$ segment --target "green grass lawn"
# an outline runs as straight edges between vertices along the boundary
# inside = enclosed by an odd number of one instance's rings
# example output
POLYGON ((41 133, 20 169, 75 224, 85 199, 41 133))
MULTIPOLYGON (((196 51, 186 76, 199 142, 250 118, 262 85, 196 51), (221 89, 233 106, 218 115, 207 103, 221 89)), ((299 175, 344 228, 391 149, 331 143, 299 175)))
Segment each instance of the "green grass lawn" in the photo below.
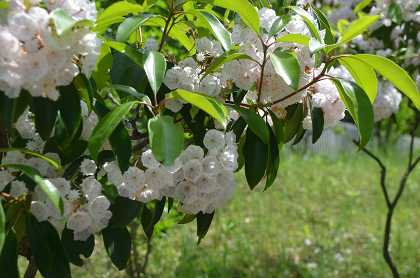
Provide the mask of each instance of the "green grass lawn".
MULTIPOLYGON (((346 155, 342 158, 334 161, 315 156, 303 157, 291 154, 284 154, 279 177, 275 185, 265 193, 258 189, 252 192, 246 187, 242 175, 238 175, 238 188, 234 198, 227 207, 219 210, 207 237, 197 246, 195 234, 195 224, 179 225, 171 225, 172 221, 168 220, 163 224, 171 227, 164 232, 159 233, 155 239, 147 271, 148 277, 390 277, 388 270, 381 256, 381 252, 385 207, 378 181, 379 175, 377 165, 360 153, 346 155)), ((395 217, 392 242, 392 253, 404 277, 420 277, 420 215, 419 210, 420 192, 420 167, 410 180, 395 217)), ((127 277, 126 272, 117 272, 106 257, 102 248, 98 248, 84 268, 74 268, 74 277, 127 277)), ((406 165, 405 159, 394 158, 385 160, 390 167, 391 184, 398 185, 399 174, 406 165)), ((140 242, 138 247, 140 254, 144 253, 145 245, 140 242)))

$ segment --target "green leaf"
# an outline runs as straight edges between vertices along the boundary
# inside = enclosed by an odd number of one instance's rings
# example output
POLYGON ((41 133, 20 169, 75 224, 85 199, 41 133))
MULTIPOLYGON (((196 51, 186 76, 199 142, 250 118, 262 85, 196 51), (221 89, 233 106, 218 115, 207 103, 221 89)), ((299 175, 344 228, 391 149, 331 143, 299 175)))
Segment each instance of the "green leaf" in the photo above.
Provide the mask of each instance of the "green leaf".
POLYGON ((95 31, 100 33, 104 32, 113 24, 118 23, 123 21, 125 16, 132 13, 133 14, 144 12, 146 8, 141 5, 128 2, 124 1, 118 1, 105 9, 98 17, 96 22, 95 31))
POLYGON ((163 82, 165 76, 166 70, 166 61, 164 56, 160 53, 155 51, 150 51, 152 52, 149 52, 146 58, 144 65, 144 69, 148 78, 151 88, 156 96, 159 89, 163 82))
POLYGON ((335 38, 333 34, 332 33, 332 29, 328 20, 326 16, 323 12, 323 11, 313 6, 311 6, 312 10, 313 10, 314 14, 317 18, 319 23, 319 26, 321 30, 325 30, 325 43, 328 44, 334 44, 335 42, 335 38))
POLYGON ((219 57, 215 58, 212 62, 207 68, 203 77, 203 78, 208 75, 219 70, 221 66, 229 62, 234 61, 243 60, 243 59, 256 61, 248 55, 243 53, 239 53, 231 51, 225 53, 219 57))
POLYGON ((297 90, 299 86, 300 76, 300 67, 299 62, 296 56, 293 52, 285 52, 280 49, 275 50, 270 56, 271 61, 276 72, 285 82, 289 86, 295 90, 297 90))
POLYGON ((270 128, 270 142, 268 152, 267 167, 266 174, 267 172, 266 184, 264 190, 266 190, 271 187, 274 183, 277 177, 277 175, 280 163, 280 152, 279 148, 278 139, 276 136, 275 131, 270 128))
POLYGON ((164 162, 165 165, 172 165, 175 160, 181 153, 184 147, 184 130, 180 124, 175 124, 173 118, 169 116, 161 116, 149 120, 148 126, 150 147, 151 147, 153 153, 157 160, 164 162))
POLYGON ((53 167, 58 170, 62 169, 62 167, 60 164, 60 162, 45 156, 39 153, 35 152, 22 148, 0 148, 0 153, 11 152, 17 151, 30 156, 39 158, 44 160, 47 162, 53 167))
POLYGON ((0 92, 0 126, 4 129, 10 131, 13 127, 14 124, 23 113, 26 109, 31 101, 31 95, 25 91, 22 91, 17 99, 8 98, 3 92, 0 92))
POLYGON ((283 144, 285 135, 284 132, 284 121, 279 119, 275 113, 273 111, 269 110, 270 116, 273 124, 272 128, 275 136, 277 140, 277 144, 279 145, 279 149, 283 144))
POLYGON ((210 227, 214 216, 214 212, 210 214, 204 214, 200 212, 196 217, 197 219, 197 229, 198 245, 201 241, 206 235, 210 227))
POLYGON ((133 107, 139 103, 137 101, 133 101, 122 104, 118 106, 99 121, 98 125, 95 127, 89 140, 88 147, 90 153, 95 160, 97 159, 99 152, 101 148, 105 142, 110 136, 121 122, 128 114, 133 107))
POLYGON ((127 41, 132 33, 136 31, 146 22, 152 17, 154 16, 150 15, 145 14, 147 15, 143 15, 126 18, 119 26, 117 30, 116 39, 118 41, 123 42, 127 41))
POLYGON ((72 139, 77 133, 82 122, 81 109, 80 98, 75 87, 71 83, 71 85, 64 87, 60 87, 59 92, 60 90, 60 96, 58 100, 58 104, 60 115, 63 120, 67 130, 72 139))
POLYGON ((299 7, 291 7, 291 8, 295 13, 301 17, 315 39, 321 42, 322 42, 322 40, 318 30, 315 24, 315 20, 312 15, 305 10, 299 7))
POLYGON ((248 109, 243 108, 235 106, 234 108, 240 115, 245 121, 254 134, 259 137, 259 138, 264 144, 268 144, 269 143, 270 133, 269 129, 266 124, 266 123, 261 116, 257 114, 254 110, 248 109))
POLYGON ((8 278, 20 278, 18 264, 18 244, 16 234, 14 230, 10 230, 7 234, 4 245, 0 253, 0 268, 3 273, 7 273, 8 278))
POLYGON ((269 33, 272 37, 273 36, 277 34, 285 28, 290 21, 291 18, 290 15, 286 15, 279 17, 272 25, 269 33))
POLYGON ((183 218, 179 221, 178 220, 178 224, 187 224, 193 221, 196 217, 196 215, 193 215, 185 214, 183 218))
POLYGON ((303 122, 304 116, 303 105, 299 104, 295 104, 286 108, 287 112, 287 115, 284 128, 284 143, 288 143, 289 142, 295 137, 302 125, 302 120, 303 122))
POLYGON ((364 147, 370 139, 374 125, 373 110, 372 105, 366 93, 356 83, 340 80, 335 79, 334 82, 340 94, 342 100, 346 106, 357 126, 360 134, 360 148, 364 147))
POLYGON ((129 58, 136 64, 139 66, 143 67, 144 63, 144 55, 136 49, 132 47, 127 45, 124 43, 112 41, 105 41, 105 44, 119 52, 125 55, 129 58))
POLYGON ((76 22, 65 10, 61 9, 54 9, 56 10, 52 11, 50 15, 52 19, 55 26, 55 29, 58 35, 60 36, 69 31, 72 29, 76 22))
POLYGON ((48 140, 54 127, 58 113, 58 107, 57 103, 48 99, 40 97, 36 97, 38 98, 33 98, 33 102, 31 108, 35 116, 35 126, 37 131, 41 137, 44 141, 48 140))
POLYGON ((4 210, 2 204, 1 200, 0 202, 0 254, 1 254, 6 237, 6 218, 4 210))
POLYGON ((198 14, 202 16, 208 24, 210 28, 214 35, 222 45, 225 50, 228 51, 231 49, 232 45, 231 35, 217 18, 217 17, 210 13, 210 12, 206 11, 202 10, 204 11, 198 11, 198 14))
POLYGON ((55 208, 63 214, 64 209, 63 204, 59 190, 48 180, 42 178, 39 172, 35 169, 29 166, 17 164, 4 164, 3 167, 15 169, 20 171, 29 178, 37 184, 45 194, 55 208))
POLYGON ((177 91, 172 92, 170 97, 180 98, 186 102, 191 104, 197 107, 205 112, 211 116, 221 124, 225 127, 227 126, 228 116, 229 115, 227 110, 223 103, 218 100, 214 98, 199 94, 180 89, 175 90, 177 91))
POLYGON ((35 259, 36 264, 44 278, 53 278, 57 277, 70 278, 71 276, 69 264, 58 234, 56 230, 48 221, 38 222, 35 217, 31 215, 27 215, 26 220, 26 234, 28 239, 31 252, 35 259))
POLYGON ((63 231, 61 240, 63 247, 68 259, 71 263, 80 267, 84 265, 84 262, 81 256, 82 254, 85 258, 89 258, 92 254, 94 249, 95 241, 93 234, 85 241, 74 240, 74 232, 66 228, 63 231))
POLYGON ((127 95, 129 95, 137 99, 138 100, 143 102, 149 105, 153 105, 152 104, 148 96, 142 93, 140 93, 134 88, 130 86, 115 84, 112 85, 112 86, 116 91, 121 92, 127 95))
POLYGON ((359 35, 368 30, 368 28, 379 20, 380 16, 363 16, 356 20, 352 22, 351 23, 343 33, 341 37, 337 43, 326 47, 326 51, 328 52, 335 48, 352 40, 359 35))
POLYGON ((104 243, 107 253, 111 260, 114 265, 120 270, 125 268, 130 257, 131 247, 131 238, 127 228, 112 228, 108 227, 102 231, 103 239, 104 243))
POLYGON ((113 133, 109 136, 109 141, 115 154, 116 154, 119 166, 121 171, 125 172, 129 168, 130 164, 130 160, 132 153, 132 143, 128 132, 124 125, 120 123, 115 129, 113 133))
POLYGON ((370 54, 359 54, 351 56, 360 60, 374 68, 374 69, 403 93, 412 101, 418 110, 420 110, 420 93, 417 88, 416 84, 406 71, 398 65, 392 61, 384 57, 374 55, 370 54))
POLYGON ((312 143, 314 144, 318 141, 322 134, 324 127, 324 114, 322 109, 318 107, 314 107, 311 112, 312 124, 312 143))
POLYGON ((239 0, 231 1, 233 0, 228 1, 224 0, 214 0, 213 4, 217 6, 225 8, 233 11, 239 14, 243 22, 252 29, 255 33, 260 34, 260 21, 259 16, 257 11, 251 3, 247 0, 239 0))
POLYGON ((363 0, 359 2, 356 6, 354 10, 355 15, 356 14, 360 12, 370 4, 373 0, 363 0))
POLYGON ((126 198, 118 197, 112 205, 110 209, 112 213, 112 218, 111 218, 109 226, 115 228, 119 227, 122 228, 129 225, 140 213, 143 206, 140 202, 132 200, 126 198))
POLYGON ((339 62, 347 69, 354 79, 359 86, 363 88, 364 91, 368 94, 369 98, 372 103, 375 101, 378 91, 378 82, 376 74, 374 69, 368 64, 358 59, 352 58, 352 56, 346 56, 339 58, 339 62))
POLYGON ((288 34, 278 38, 276 41, 279 43, 295 43, 303 45, 309 47, 310 38, 307 36, 300 34, 288 34))
POLYGON ((251 190, 255 188, 264 176, 266 171, 267 165, 267 161, 269 156, 268 151, 268 147, 251 129, 247 129, 246 135, 246 139, 244 147, 245 167, 245 173, 248 184, 251 190))

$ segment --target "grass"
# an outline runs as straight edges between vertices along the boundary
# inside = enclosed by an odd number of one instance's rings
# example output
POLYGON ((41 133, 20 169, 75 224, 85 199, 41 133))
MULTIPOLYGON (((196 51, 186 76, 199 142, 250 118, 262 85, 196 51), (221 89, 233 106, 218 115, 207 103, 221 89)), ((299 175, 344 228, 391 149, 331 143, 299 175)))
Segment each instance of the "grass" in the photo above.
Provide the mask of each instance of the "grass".
MULTIPOLYGON (((258 190, 251 192, 246 186, 242 175, 238 175, 238 188, 234 198, 228 206, 218 211, 208 235, 198 247, 196 243, 194 223, 183 225, 173 225, 171 220, 164 221, 164 225, 170 228, 156 236, 147 271, 149 277, 334 277, 391 277, 383 260, 381 253, 383 227, 385 216, 385 206, 378 182, 379 176, 377 165, 362 154, 348 154, 337 160, 331 160, 317 156, 298 156, 290 153, 284 154, 279 177, 274 186, 265 192, 258 190)), ((418 240, 420 224, 418 206, 420 199, 420 170, 418 169, 408 182, 408 186, 395 215, 392 243, 392 253, 404 277, 420 277, 420 244, 418 240)), ((127 277, 126 273, 116 271, 109 262, 102 247, 97 249, 84 268, 74 268, 74 277, 127 277)), ((400 175, 406 164, 405 159, 397 159, 395 155, 385 161, 391 166, 390 183, 394 192, 400 175)), ((140 242, 138 246, 139 252, 144 252, 145 245, 140 242)))

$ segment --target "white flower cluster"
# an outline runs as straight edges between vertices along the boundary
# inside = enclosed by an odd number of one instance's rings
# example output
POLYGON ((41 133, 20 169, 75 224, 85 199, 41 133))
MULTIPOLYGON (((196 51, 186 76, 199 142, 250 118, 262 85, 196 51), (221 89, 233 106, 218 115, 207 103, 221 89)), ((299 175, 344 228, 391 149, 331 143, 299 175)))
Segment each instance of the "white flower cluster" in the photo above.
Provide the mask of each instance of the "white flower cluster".
MULTIPOLYGON (((39 186, 36 186, 32 195, 31 212, 39 221, 48 221, 61 233, 65 226, 74 231, 74 239, 84 241, 91 235, 102 230, 107 226, 112 214, 109 210, 110 203, 106 197, 101 194, 102 186, 94 177, 97 168, 95 163, 90 160, 84 160, 81 165, 81 172, 85 177, 80 186, 80 190, 73 190, 69 181, 61 177, 61 173, 55 169, 45 160, 36 157, 28 158, 19 151, 8 152, 2 161, 2 164, 19 164, 29 166, 39 171, 41 175, 59 191, 63 202, 64 213, 62 214, 56 209, 39 186)), ((25 183, 16 179, 17 175, 17 170, 11 169, 0 171, 0 191, 4 190, 6 186, 10 184, 10 196, 17 198, 29 193, 25 183)), ((51 153, 44 155, 59 162, 61 161, 57 154, 51 153)))
POLYGON ((402 100, 402 96, 394 86, 387 82, 380 82, 379 87, 378 94, 373 106, 374 112, 374 117, 375 121, 379 121, 388 118, 399 110, 399 107, 402 100))
POLYGON ((392 3, 397 4, 400 8, 400 10, 405 21, 412 21, 420 23, 420 9, 419 11, 420 3, 418 0, 376 0, 376 5, 372 8, 371 13, 380 14, 384 17, 383 21, 386 26, 391 24, 390 14, 386 12, 392 3))
MULTIPOLYGON (((310 31, 302 20, 298 17, 293 18, 282 32, 270 37, 269 33, 274 22, 279 18, 273 9, 262 8, 259 13, 262 28, 264 32, 263 36, 264 44, 269 45, 268 55, 264 58, 264 47, 256 33, 241 23, 237 23, 233 28, 232 35, 232 42, 240 47, 239 52, 249 55, 252 59, 235 60, 224 64, 220 72, 211 74, 204 77, 203 73, 205 69, 207 57, 219 57, 223 52, 220 43, 204 38, 197 40, 197 54, 196 59, 188 58, 182 61, 176 66, 168 70, 164 82, 167 87, 172 90, 180 88, 186 90, 199 92, 210 96, 217 97, 227 85, 227 81, 233 82, 238 88, 249 91, 248 98, 255 98, 261 82, 261 65, 266 57, 280 47, 294 51, 300 63, 301 75, 299 86, 305 86, 310 80, 315 61, 308 48, 297 44, 275 43, 276 37, 291 34, 302 34, 310 36, 310 31)), ((265 66, 261 91, 261 101, 267 103, 289 95, 294 91, 276 72, 272 64, 268 61, 265 66)), ((300 101, 306 94, 305 90, 276 105, 283 108, 300 101)), ((179 111, 183 104, 176 100, 169 100, 165 103, 167 108, 175 112, 179 111)), ((326 33, 321 31, 322 36, 326 33)))
POLYGON ((75 0, 45 1, 45 5, 37 1, 11 0, 4 24, 0 24, 0 44, 2 48, 0 55, 0 89, 10 98, 18 97, 22 89, 29 91, 34 97, 47 97, 56 101, 60 95, 56 87, 69 85, 77 74, 82 73, 89 76, 95 67, 101 44, 95 33, 84 27, 76 28, 62 36, 58 36, 52 23, 52 12, 61 9, 76 21, 88 19, 94 21, 96 17, 95 3, 87 0, 75 0))
POLYGON ((103 169, 107 172, 108 181, 117 186, 120 196, 145 203, 154 200, 160 200, 163 196, 174 198, 182 203, 182 211, 191 214, 195 214, 199 212, 210 213, 225 204, 231 197, 235 187, 234 172, 238 166, 237 161, 238 155, 235 136, 230 132, 226 134, 213 128, 206 133, 203 143, 207 150, 207 155, 201 147, 194 145, 188 146, 170 167, 166 167, 157 161, 150 150, 143 153, 141 159, 142 163, 146 170, 144 171, 136 167, 131 167, 123 174, 115 162, 106 163, 103 169))
MULTIPOLYGON (((328 128, 333 127, 339 123, 345 116, 345 106, 341 99, 338 91, 333 81, 328 79, 326 80, 322 80, 314 84, 311 88, 313 94, 312 95, 311 102, 313 107, 321 108, 323 112, 324 122, 324 128, 328 128)), ((352 78, 344 68, 338 67, 339 68, 330 69, 328 74, 341 78, 348 80, 352 80, 352 78)), ((303 125, 305 129, 310 130, 312 129, 312 122, 311 115, 307 115, 303 121, 303 125)))
MULTIPOLYGON (((166 72, 164 83, 170 90, 183 89, 194 92, 199 92, 206 95, 214 97, 218 97, 224 87, 226 82, 223 79, 220 73, 211 74, 204 77, 204 69, 201 64, 206 60, 207 57, 218 57, 224 53, 219 42, 213 41, 207 38, 199 38, 196 43, 197 54, 195 60, 191 57, 187 58, 166 72)), ((166 108, 167 108, 174 112, 178 112, 182 108, 182 104, 180 101, 171 99, 166 102, 166 108)))
MULTIPOLYGON (((262 42, 252 30, 239 23, 234 26, 232 34, 232 41, 240 46, 240 51, 248 55, 255 60, 237 60, 225 64, 222 72, 225 78, 234 82, 237 87, 244 90, 250 90, 255 97, 257 91, 261 89, 261 101, 268 103, 291 94, 294 90, 288 86, 284 80, 275 72, 273 65, 269 61, 266 65, 264 70, 263 81, 260 88, 261 68, 255 61, 261 64, 264 59, 264 52, 262 42)), ((262 28, 265 32, 262 36, 263 40, 266 45, 270 45, 267 57, 279 47, 292 49, 295 52, 300 64, 301 71, 300 86, 306 85, 310 80, 310 74, 314 66, 314 60, 308 48, 295 44, 283 44, 275 43, 275 39, 284 35, 291 34, 302 34, 310 36, 310 32, 306 25, 299 17, 295 17, 289 22, 284 31, 272 36, 268 35, 273 24, 278 18, 274 10, 262 8, 259 13, 262 28)), ((301 92, 280 103, 279 106, 286 107, 300 101, 306 95, 306 91, 301 92)))

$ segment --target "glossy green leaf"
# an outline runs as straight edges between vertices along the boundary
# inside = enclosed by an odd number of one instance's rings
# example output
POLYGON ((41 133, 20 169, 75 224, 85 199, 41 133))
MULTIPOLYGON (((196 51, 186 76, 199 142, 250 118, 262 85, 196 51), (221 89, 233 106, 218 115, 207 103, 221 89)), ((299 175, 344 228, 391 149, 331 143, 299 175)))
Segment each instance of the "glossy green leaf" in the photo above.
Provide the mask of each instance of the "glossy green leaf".
POLYGON ((120 123, 109 137, 109 141, 114 152, 116 154, 118 163, 120 168, 123 172, 127 171, 130 165, 130 159, 132 155, 132 143, 128 131, 123 124, 120 123))
POLYGON ((52 20, 54 22, 56 33, 60 36, 69 31, 72 29, 76 22, 65 10, 61 9, 55 9, 55 10, 51 12, 51 16, 52 20))
POLYGON ((37 184, 45 194, 55 208, 62 213, 64 209, 63 206, 63 200, 61 199, 61 195, 59 191, 49 180, 42 178, 40 173, 35 169, 29 166, 17 164, 4 164, 3 167, 15 169, 20 171, 29 178, 37 184))
POLYGON ((46 161, 47 162, 53 167, 58 170, 62 168, 59 161, 57 161, 39 153, 22 148, 0 148, 0 153, 11 152, 16 152, 14 151, 20 152, 26 155, 39 158, 46 161))
POLYGON ((97 125, 94 129, 88 143, 88 148, 92 157, 96 160, 98 156, 100 150, 103 145, 110 136, 121 122, 128 114, 133 107, 139 103, 137 101, 133 101, 122 104, 118 106, 101 119, 97 125))
POLYGON ((310 38, 307 36, 300 34, 288 34, 277 38, 276 42, 277 41, 279 43, 295 43, 310 47, 309 46, 310 38))
POLYGON ((102 231, 103 239, 104 243, 107 253, 111 260, 114 265, 120 270, 124 269, 128 262, 130 256, 131 248, 131 238, 127 228, 112 228, 108 227, 102 231))
POLYGON ((360 136, 360 147, 362 148, 367 144, 371 137, 374 125, 373 108, 369 98, 362 88, 355 83, 336 79, 334 81, 339 92, 342 100, 347 108, 358 128, 360 136))
POLYGON ((58 277, 67 278, 71 277, 70 269, 68 260, 63 248, 60 238, 56 230, 48 221, 38 222, 35 217, 31 215, 26 215, 26 233, 29 243, 31 252, 35 259, 36 264, 43 277, 48 278, 53 278, 58 277))
POLYGON ((277 34, 284 29, 289 22, 291 18, 290 15, 285 15, 280 17, 272 24, 269 34, 273 36, 277 34))
POLYGON ((174 123, 174 119, 169 116, 160 116, 149 120, 148 124, 149 138, 150 146, 154 155, 158 161, 162 161, 166 165, 172 165, 175 160, 181 153, 184 148, 184 131, 181 125, 174 123))
POLYGON ((60 90, 60 96, 58 100, 58 105, 60 113, 61 119, 62 117, 64 123, 71 138, 73 138, 77 133, 79 129, 82 122, 80 98, 75 87, 71 83, 71 85, 64 87, 60 87, 59 92, 60 90))
POLYGON ((334 44, 335 42, 335 38, 332 32, 332 29, 328 20, 326 16, 323 12, 322 10, 317 8, 312 5, 311 7, 314 13, 314 14, 318 20, 320 30, 325 30, 325 40, 324 40, 326 44, 334 44))
POLYGON ((7 234, 2 250, 0 250, 0 268, 3 273, 7 273, 7 278, 20 278, 19 272, 18 261, 18 245, 16 233, 12 228, 7 234))
POLYGON ((354 14, 355 12, 356 14, 360 12, 365 8, 372 2, 374 1, 372 0, 363 0, 359 2, 356 6, 354 10, 354 14))
POLYGON ((301 104, 295 104, 286 108, 287 112, 287 116, 285 121, 284 132, 284 143, 290 142, 297 134, 302 124, 304 117, 303 105, 301 104))
POLYGON ((245 121, 248 125, 248 126, 256 136, 258 136, 261 141, 265 144, 269 144, 270 133, 268 128, 264 119, 253 110, 239 107, 234 107, 235 109, 245 121))
POLYGON ((197 107, 205 112, 211 116, 221 124, 226 127, 228 119, 228 112, 226 108, 223 103, 218 100, 214 98, 199 94, 180 89, 178 89, 171 94, 172 97, 178 98, 197 107))
POLYGON ((339 58, 339 62, 347 69, 354 79, 359 86, 363 88, 363 89, 368 95, 371 102, 374 103, 378 92, 378 82, 375 70, 368 64, 359 59, 352 58, 352 56, 346 56, 339 58))
POLYGON ((285 82, 289 86, 295 90, 299 88, 300 74, 300 67, 299 62, 296 56, 293 52, 285 52, 280 49, 275 50, 270 56, 271 61, 276 72, 285 82))
POLYGON ((200 212, 196 217, 197 219, 197 229, 198 245, 201 241, 206 235, 207 234, 212 222, 214 216, 214 212, 210 214, 205 214, 200 212))
POLYGON ((94 250, 95 242, 94 235, 91 235, 87 240, 83 241, 75 240, 73 231, 65 228, 62 233, 61 241, 65 252, 68 258, 71 263, 80 267, 84 265, 83 257, 81 259, 82 254, 85 258, 89 258, 92 254, 94 250))
POLYGON ((314 144, 318 141, 322 134, 324 127, 324 113, 322 109, 317 107, 313 107, 311 112, 312 124, 312 143, 314 144))
POLYGON ((263 142, 251 129, 247 129, 245 143, 244 147, 245 169, 245 175, 249 186, 251 190, 255 188, 263 178, 265 174, 267 166, 267 161, 269 156, 268 151, 268 145, 263 142))
POLYGON ((144 12, 146 8, 141 5, 132 3, 125 1, 118 1, 105 9, 97 18, 96 26, 94 30, 101 33, 107 30, 109 26, 113 24, 118 23, 123 21, 125 16, 129 14, 135 14, 139 13, 144 12))
POLYGON ((192 215, 186 214, 179 222, 178 220, 178 224, 187 224, 191 222, 195 219, 196 219, 196 215, 192 215))
POLYGON ((266 182, 264 190, 266 190, 271 187, 274 183, 276 179, 280 164, 280 152, 279 147, 278 140, 276 137, 275 131, 270 128, 270 139, 268 153, 267 165, 266 176, 266 182))
POLYGON ((150 51, 152 52, 149 52, 146 58, 144 65, 144 69, 148 78, 151 87, 155 95, 156 95, 159 89, 163 82, 165 76, 166 70, 166 61, 164 56, 160 53, 155 51, 150 51))
POLYGON ((37 131, 43 140, 48 140, 54 127, 57 118, 58 112, 58 107, 57 103, 53 101, 46 98, 39 97, 33 98, 33 102, 31 108, 31 109, 35 116, 35 126, 37 131))
POLYGON ((0 200, 0 255, 6 238, 6 218, 2 203, 0 200))
POLYGON ((111 218, 109 226, 114 228, 119 227, 121 228, 127 226, 140 214, 143 204, 137 201, 121 197, 117 197, 112 205, 110 209, 112 213, 112 218, 111 218))
POLYGON ((31 97, 28 92, 22 91, 18 97, 14 99, 8 97, 2 92, 0 92, 0 126, 4 129, 9 131, 13 128, 14 124, 27 108, 31 101, 31 97))
POLYGON ((213 3, 214 5, 228 9, 233 11, 239 14, 243 22, 248 26, 255 32, 258 34, 260 33, 260 21, 259 16, 257 11, 251 3, 247 0, 227 0, 229 1, 223 0, 214 0, 213 3))
POLYGON ((116 36, 116 40, 122 42, 124 42, 128 40, 131 34, 138 30, 144 23, 152 17, 152 15, 146 15, 143 15, 126 18, 119 26, 117 30, 116 36))
POLYGON ((322 42, 321 36, 320 35, 318 29, 315 24, 316 24, 315 20, 312 15, 305 10, 299 7, 291 7, 292 10, 303 19, 304 22, 309 29, 313 37, 317 40, 321 42, 322 42))
POLYGON ((211 12, 203 11, 199 11, 199 13, 205 20, 208 24, 214 35, 222 45, 225 50, 228 51, 231 49, 232 45, 231 35, 217 18, 217 17, 210 13, 211 12))
POLYGON ((269 110, 269 112, 273 125, 272 123, 272 128, 275 137, 279 146, 279 148, 283 145, 284 141, 285 134, 284 127, 284 120, 279 119, 278 117, 273 111, 269 110))
POLYGON ((370 54, 359 54, 351 56, 360 60, 374 68, 381 75, 390 82, 413 102, 417 109, 420 110, 420 93, 417 88, 416 84, 406 71, 394 62, 387 58, 370 54))
POLYGON ((350 24, 347 28, 343 33, 339 40, 336 44, 330 45, 326 47, 327 52, 328 52, 335 48, 352 40, 359 35, 368 30, 368 28, 379 20, 380 16, 363 16, 352 22, 350 24))

